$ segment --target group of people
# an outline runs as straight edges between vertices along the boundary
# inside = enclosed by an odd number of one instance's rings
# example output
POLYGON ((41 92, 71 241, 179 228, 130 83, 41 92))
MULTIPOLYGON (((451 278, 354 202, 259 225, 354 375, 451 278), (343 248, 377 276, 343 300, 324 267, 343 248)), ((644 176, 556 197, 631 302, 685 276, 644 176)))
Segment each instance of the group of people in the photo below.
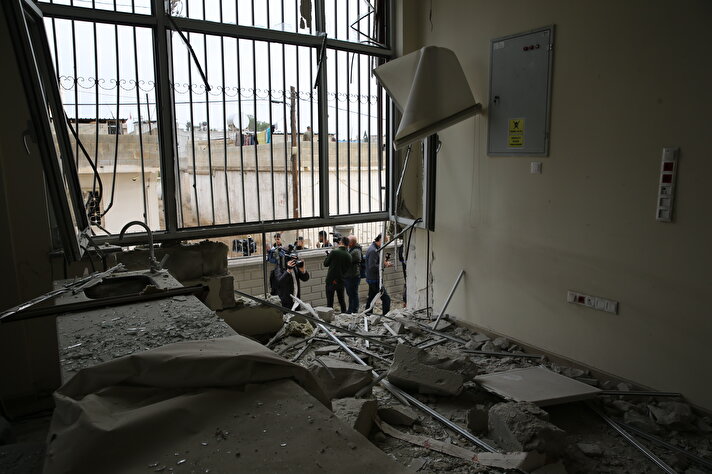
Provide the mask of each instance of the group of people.
MULTIPOLYGON (((361 280, 365 278, 369 290, 365 308, 369 308, 376 295, 381 292, 382 309, 384 314, 390 311, 391 298, 380 283, 380 256, 378 251, 382 244, 382 236, 379 234, 364 253, 355 236, 335 236, 336 247, 330 242, 326 231, 319 231, 319 247, 328 249, 323 265, 328 268, 325 280, 325 287, 327 306, 334 308, 334 296, 338 299, 341 313, 357 313, 359 309, 359 288, 361 280), (345 302, 348 295, 348 306, 345 302)), ((299 250, 296 245, 283 248, 280 234, 274 234, 274 245, 268 250, 267 261, 276 265, 270 274, 270 284, 273 295, 277 295, 284 307, 293 308, 295 304, 292 294, 301 299, 301 283, 309 280, 310 276, 305 264, 293 250, 299 250)), ((384 266, 389 268, 393 264, 386 259, 384 266)))

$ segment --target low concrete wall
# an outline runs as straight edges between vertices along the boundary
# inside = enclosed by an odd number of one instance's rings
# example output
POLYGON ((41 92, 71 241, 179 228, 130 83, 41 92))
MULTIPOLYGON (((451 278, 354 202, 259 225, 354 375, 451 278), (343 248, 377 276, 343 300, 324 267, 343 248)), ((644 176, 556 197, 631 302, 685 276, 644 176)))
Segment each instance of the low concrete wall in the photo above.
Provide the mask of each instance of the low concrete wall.
MULTIPOLYGON (((303 300, 315 306, 326 305, 325 288, 325 277, 328 269, 323 266, 325 255, 324 250, 309 250, 298 253, 305 262, 306 268, 309 272, 311 278, 306 282, 302 282, 301 289, 301 295, 303 300)), ((228 272, 234 276, 234 288, 256 296, 263 294, 264 290, 262 261, 262 256, 235 259, 228 261, 228 272)), ((384 283, 391 298, 393 307, 402 300, 404 280, 402 269, 399 263, 397 270, 392 267, 385 269, 384 276, 384 283)), ((365 303, 368 291, 368 286, 363 278, 359 287, 360 302, 362 307, 365 303)), ((273 269, 273 264, 267 263, 268 274, 273 269)))

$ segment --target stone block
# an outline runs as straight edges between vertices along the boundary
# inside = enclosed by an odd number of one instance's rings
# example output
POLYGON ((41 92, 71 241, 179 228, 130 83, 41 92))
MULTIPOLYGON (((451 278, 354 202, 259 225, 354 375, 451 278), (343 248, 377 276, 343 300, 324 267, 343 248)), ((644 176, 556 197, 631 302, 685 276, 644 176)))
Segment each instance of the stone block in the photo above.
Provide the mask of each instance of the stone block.
POLYGON ((600 445, 596 444, 584 443, 577 443, 577 447, 587 456, 592 457, 599 457, 603 455, 603 450, 600 445))
POLYGON ((661 429, 650 417, 643 415, 638 412, 634 410, 629 410, 624 413, 624 422, 629 425, 649 433, 655 434, 659 433, 661 429))
POLYGON ((323 306, 318 306, 313 309, 316 311, 320 318, 327 322, 332 322, 334 318, 334 309, 329 307, 323 306))
POLYGON ((555 457, 562 455, 566 445, 565 432, 548 421, 548 413, 531 403, 523 402, 514 403, 509 402, 495 404, 489 411, 488 427, 492 436, 505 451, 535 451, 555 457))
POLYGON ((309 368, 310 372, 314 375, 325 394, 330 398, 340 398, 352 396, 362 388, 370 384, 373 378, 372 373, 372 368, 358 364, 343 361, 338 359, 327 357, 319 357, 321 364, 315 361, 309 368))
POLYGON ((387 377, 391 383, 406 389, 417 389, 420 393, 453 396, 460 393, 464 380, 461 374, 434 366, 439 361, 431 359, 425 351, 404 345, 400 343, 396 348, 393 362, 389 369, 387 377))
POLYGON ((408 407, 402 406, 390 406, 392 407, 378 408, 378 415, 380 419, 391 425, 395 425, 412 426, 419 418, 418 414, 415 411, 408 407))
POLYGON ((510 342, 508 339, 501 337, 496 337, 492 342, 495 347, 500 351, 505 350, 510 346, 510 342))
POLYGON ((213 310, 220 310, 235 307, 234 280, 232 275, 228 274, 227 275, 209 276, 205 276, 197 280, 187 280, 182 282, 185 286, 189 286, 201 284, 208 286, 209 290, 203 302, 209 308, 213 310))
POLYGON ((367 399, 344 398, 332 401, 332 406, 334 414, 364 436, 368 436, 372 426, 377 410, 377 404, 375 400, 367 399))
POLYGON ((696 417, 693 413, 691 408, 688 404, 676 401, 662 401, 655 405, 647 405, 654 419, 658 424, 675 430, 682 431, 693 429, 696 417))

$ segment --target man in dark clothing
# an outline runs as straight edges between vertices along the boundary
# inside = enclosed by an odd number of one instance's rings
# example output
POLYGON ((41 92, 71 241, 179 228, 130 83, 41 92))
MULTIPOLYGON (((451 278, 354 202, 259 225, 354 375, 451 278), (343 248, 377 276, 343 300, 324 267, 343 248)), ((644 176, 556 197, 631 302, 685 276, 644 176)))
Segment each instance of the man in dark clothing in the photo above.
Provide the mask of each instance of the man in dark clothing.
POLYGON ((334 246, 329 241, 327 232, 323 230, 321 230, 318 234, 318 240, 317 247, 322 248, 329 248, 334 246))
MULTIPOLYGON (((366 303, 366 308, 368 308, 374 298, 379 292, 379 265, 379 255, 378 250, 381 246, 381 236, 380 233, 369 247, 366 253, 366 280, 369 287, 368 297, 366 303)), ((391 299, 383 286, 381 298, 383 314, 387 314, 390 310, 391 299)), ((392 263, 387 261, 383 263, 386 268, 392 266, 392 263)))
POLYGON ((297 265, 297 257, 286 256, 286 264, 284 269, 281 265, 275 269, 275 273, 277 288, 277 293, 281 301, 282 306, 286 308, 291 308, 294 303, 292 295, 296 295, 300 299, 300 282, 309 280, 310 276, 304 265, 303 260, 301 266, 297 265))
POLYGON ((348 314, 357 313, 359 308, 359 300, 358 289, 361 277, 360 273, 360 269, 362 257, 362 249, 354 235, 350 235, 348 238, 349 240, 348 251, 351 256, 351 265, 344 278, 344 282, 346 293, 349 299, 347 312, 348 314))
POLYGON ((323 266, 329 268, 325 279, 326 283, 326 290, 327 306, 333 308, 334 296, 336 292, 339 302, 341 312, 345 312, 347 308, 344 295, 344 277, 351 266, 352 259, 346 248, 349 241, 348 237, 343 237, 339 243, 340 246, 328 253, 323 266))

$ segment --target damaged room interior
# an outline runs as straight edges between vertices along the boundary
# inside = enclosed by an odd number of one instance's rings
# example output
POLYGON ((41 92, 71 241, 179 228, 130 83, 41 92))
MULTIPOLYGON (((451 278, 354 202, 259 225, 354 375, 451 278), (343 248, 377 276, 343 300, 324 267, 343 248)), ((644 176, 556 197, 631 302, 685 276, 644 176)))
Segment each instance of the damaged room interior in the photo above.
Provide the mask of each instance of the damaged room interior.
POLYGON ((0 299, 0 473, 292 473, 712 473, 712 360, 712 306, 707 298, 712 282, 712 203, 702 178, 712 175, 712 157, 706 140, 712 65, 705 36, 712 8, 706 0, 602 2, 454 0, 5 0, 0 7, 0 35, 5 67, 0 77, 0 265, 5 272, 0 299))

